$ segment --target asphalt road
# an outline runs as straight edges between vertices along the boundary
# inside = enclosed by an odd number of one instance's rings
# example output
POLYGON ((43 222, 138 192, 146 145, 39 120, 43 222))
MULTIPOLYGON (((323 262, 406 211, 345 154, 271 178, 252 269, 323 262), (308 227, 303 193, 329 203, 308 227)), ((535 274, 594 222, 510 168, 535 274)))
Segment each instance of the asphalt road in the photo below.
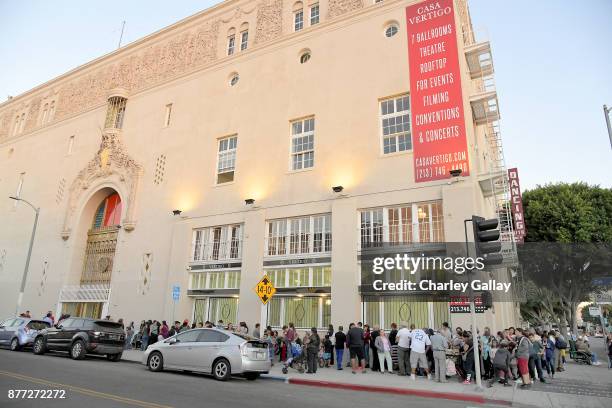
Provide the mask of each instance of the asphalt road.
POLYGON ((77 407, 81 408, 116 407, 141 407, 150 408, 173 407, 246 407, 301 407, 342 408, 408 406, 417 408, 466 407, 474 404, 451 401, 401 396, 377 393, 349 391, 291 385, 271 380, 247 381, 238 377, 226 382, 219 382, 207 376, 198 374, 164 372, 155 374, 139 364, 123 362, 111 362, 93 357, 80 361, 75 361, 60 353, 37 356, 29 352, 13 352, 3 349, 0 352, 0 407, 77 407), (65 390, 65 399, 8 399, 9 390, 65 390))

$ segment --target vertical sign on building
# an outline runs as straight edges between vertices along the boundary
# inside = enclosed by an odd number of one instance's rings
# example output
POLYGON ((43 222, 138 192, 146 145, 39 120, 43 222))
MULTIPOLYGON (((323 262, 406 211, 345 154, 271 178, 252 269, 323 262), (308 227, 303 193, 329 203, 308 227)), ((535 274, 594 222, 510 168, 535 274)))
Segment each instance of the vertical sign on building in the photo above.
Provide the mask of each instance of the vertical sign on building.
POLYGON ((508 169, 508 176, 510 192, 511 210, 516 243, 517 242, 522 243, 526 234, 526 229, 524 220, 524 216, 518 172, 517 168, 508 169))
POLYGON ((453 0, 430 0, 406 7, 410 85, 411 118, 414 159, 415 182, 424 182, 448 178, 450 170, 461 169, 463 175, 469 175, 469 167, 463 101, 453 0))

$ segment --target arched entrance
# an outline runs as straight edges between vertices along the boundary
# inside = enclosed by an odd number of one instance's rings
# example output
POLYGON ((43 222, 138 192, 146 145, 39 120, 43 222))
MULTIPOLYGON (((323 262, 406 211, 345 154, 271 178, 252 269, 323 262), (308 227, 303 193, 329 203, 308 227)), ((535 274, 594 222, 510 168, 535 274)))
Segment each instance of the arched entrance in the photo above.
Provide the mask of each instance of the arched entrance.
POLYGON ((106 291, 110 286, 118 234, 120 227, 122 208, 122 199, 116 191, 108 189, 102 199, 98 198, 93 216, 89 213, 89 217, 84 220, 88 225, 87 235, 81 272, 79 282, 82 294, 81 299, 73 299, 77 301, 62 302, 62 313, 83 317, 101 318, 105 304, 95 295, 97 291, 106 291), (88 289, 92 296, 86 296, 88 289))

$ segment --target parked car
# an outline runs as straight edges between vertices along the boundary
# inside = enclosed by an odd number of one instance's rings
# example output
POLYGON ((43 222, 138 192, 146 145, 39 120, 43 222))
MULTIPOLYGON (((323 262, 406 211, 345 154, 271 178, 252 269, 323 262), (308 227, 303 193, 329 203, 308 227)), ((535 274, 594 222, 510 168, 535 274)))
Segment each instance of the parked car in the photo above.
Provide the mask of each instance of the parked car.
POLYGON ((33 345, 34 339, 40 330, 46 329, 50 327, 49 323, 41 320, 37 320, 29 318, 20 318, 10 318, 0 323, 0 345, 9 345, 11 350, 18 351, 24 347, 33 345))
POLYGON ((108 360, 117 361, 121 360, 125 336, 122 325, 119 323, 107 320, 99 320, 88 318, 74 318, 70 317, 60 322, 54 327, 43 330, 37 334, 34 340, 33 350, 34 354, 42 354, 49 350, 68 351, 71 358, 76 360, 84 358, 86 354, 106 355, 108 360))
POLYGON ((260 374, 269 372, 271 364, 267 343, 250 337, 223 330, 211 328, 204 328, 185 331, 169 338, 148 346, 141 362, 152 371, 160 371, 164 369, 200 372, 211 374, 218 380, 225 381, 232 375, 240 374, 249 380, 255 380, 260 374))

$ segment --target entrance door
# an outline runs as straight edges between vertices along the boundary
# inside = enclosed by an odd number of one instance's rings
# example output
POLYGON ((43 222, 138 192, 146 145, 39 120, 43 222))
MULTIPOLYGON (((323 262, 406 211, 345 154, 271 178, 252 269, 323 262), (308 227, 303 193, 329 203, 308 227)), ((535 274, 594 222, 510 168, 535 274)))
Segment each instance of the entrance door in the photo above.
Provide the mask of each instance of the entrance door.
POLYGON ((101 315, 103 306, 103 302, 66 302, 62 304, 62 314, 68 314, 72 317, 84 317, 98 319, 102 317, 101 315))

